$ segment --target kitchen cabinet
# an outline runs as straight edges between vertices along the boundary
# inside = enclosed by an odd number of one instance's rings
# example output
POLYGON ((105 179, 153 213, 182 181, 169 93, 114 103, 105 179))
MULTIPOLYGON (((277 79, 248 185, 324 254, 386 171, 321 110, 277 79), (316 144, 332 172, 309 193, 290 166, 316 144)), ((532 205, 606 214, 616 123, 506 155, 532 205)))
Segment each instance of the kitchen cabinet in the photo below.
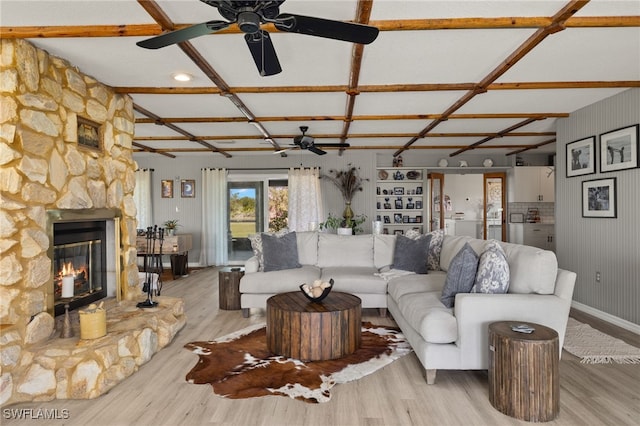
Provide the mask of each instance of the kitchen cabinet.
POLYGON ((555 202, 555 177, 554 168, 550 166, 538 167, 526 166, 524 167, 515 167, 509 172, 508 191, 508 202, 555 202))
POLYGON ((509 223, 509 237, 508 239, 510 243, 522 244, 540 248, 551 251, 555 251, 555 228, 554 224, 542 223, 509 223))
POLYGON ((415 229, 422 233, 426 230, 425 225, 427 202, 425 191, 425 177, 424 170, 417 168, 390 167, 390 168, 377 168, 376 195, 376 219, 383 222, 384 233, 395 234, 404 234, 407 230, 415 229))

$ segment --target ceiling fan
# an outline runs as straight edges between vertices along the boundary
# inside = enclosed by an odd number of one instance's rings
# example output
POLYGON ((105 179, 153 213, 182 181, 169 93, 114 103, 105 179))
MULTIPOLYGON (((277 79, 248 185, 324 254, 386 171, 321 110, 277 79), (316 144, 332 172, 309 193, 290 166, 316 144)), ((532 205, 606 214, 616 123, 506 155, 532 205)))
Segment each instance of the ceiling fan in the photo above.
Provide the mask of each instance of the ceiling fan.
POLYGON ((219 13, 228 21, 213 20, 166 33, 137 43, 138 46, 149 49, 156 49, 185 41, 222 30, 235 22, 244 34, 245 40, 261 75, 266 76, 277 74, 282 71, 270 36, 268 32, 260 28, 260 24, 273 23, 278 30, 363 44, 369 44, 375 40, 379 31, 376 27, 366 25, 284 13, 280 13, 279 7, 285 0, 262 1, 258 0, 237 1, 233 0, 199 0, 209 5, 217 8, 219 13))
POLYGON ((306 134, 308 130, 308 126, 299 126, 302 134, 294 137, 294 143, 289 145, 292 147, 286 149, 277 151, 274 153, 283 153, 295 149, 307 150, 312 152, 318 155, 325 155, 327 152, 317 147, 329 147, 346 148, 351 146, 347 143, 316 143, 313 137, 306 134))

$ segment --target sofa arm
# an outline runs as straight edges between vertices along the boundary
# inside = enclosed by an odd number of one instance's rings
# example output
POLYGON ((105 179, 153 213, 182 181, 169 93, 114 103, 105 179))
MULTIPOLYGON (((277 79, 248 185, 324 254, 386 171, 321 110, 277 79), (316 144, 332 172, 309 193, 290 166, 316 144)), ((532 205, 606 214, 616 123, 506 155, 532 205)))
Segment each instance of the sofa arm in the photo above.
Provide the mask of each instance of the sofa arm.
POLYGON ((486 369, 488 365, 488 328, 489 324, 496 321, 511 320, 518 322, 531 322, 547 326, 558 332, 560 349, 562 347, 570 308, 571 300, 552 295, 526 294, 482 294, 458 293, 455 299, 454 313, 457 321, 458 333, 458 339, 456 343, 460 348, 463 365, 480 369, 486 369))
POLYGON ((245 270, 245 274, 258 272, 259 268, 259 262, 257 256, 253 256, 246 260, 244 266, 245 270))

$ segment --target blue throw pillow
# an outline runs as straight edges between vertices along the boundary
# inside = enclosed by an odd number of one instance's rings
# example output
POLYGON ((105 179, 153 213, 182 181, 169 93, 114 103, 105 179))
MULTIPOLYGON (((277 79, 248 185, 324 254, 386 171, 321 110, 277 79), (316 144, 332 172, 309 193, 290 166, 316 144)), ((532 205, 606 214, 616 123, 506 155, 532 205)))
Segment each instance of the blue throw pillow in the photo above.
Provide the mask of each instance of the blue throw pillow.
POLYGON ((283 270, 288 269, 299 268, 303 265, 299 264, 296 232, 291 232, 280 237, 263 233, 261 237, 262 241, 264 264, 264 272, 283 270))
POLYGON ((447 308, 453 308, 455 301, 455 295, 458 293, 469 293, 475 282, 478 265, 478 261, 479 257, 472 247, 466 243, 453 258, 448 269, 441 297, 441 301, 447 308))
POLYGON ((422 236, 416 239, 412 239, 401 235, 396 236, 393 264, 393 268, 413 272, 419 274, 427 274, 428 270, 427 259, 431 236, 422 236))
POLYGON ((475 293, 481 293, 498 294, 507 293, 509 287, 510 275, 510 271, 505 252, 497 241, 493 241, 488 244, 485 250, 480 256, 477 273, 474 285, 470 292, 475 293))

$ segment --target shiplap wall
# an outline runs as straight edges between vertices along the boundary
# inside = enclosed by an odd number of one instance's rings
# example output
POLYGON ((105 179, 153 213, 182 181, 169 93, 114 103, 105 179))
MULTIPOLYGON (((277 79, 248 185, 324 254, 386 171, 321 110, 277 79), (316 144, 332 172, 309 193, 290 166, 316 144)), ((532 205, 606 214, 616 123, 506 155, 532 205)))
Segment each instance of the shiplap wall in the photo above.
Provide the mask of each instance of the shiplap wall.
POLYGON ((635 324, 640 324, 640 168, 612 172, 600 173, 599 134, 620 128, 640 123, 640 88, 628 90, 575 112, 565 119, 558 120, 557 133, 556 214, 557 255, 560 267, 577 272, 578 277, 573 299, 583 305, 635 324), (582 182, 586 180, 617 177, 617 219, 582 218, 582 182), (592 135, 596 136, 597 165, 595 174, 566 178, 566 144, 592 135), (595 274, 598 270, 601 274, 601 283, 596 283, 595 274))

